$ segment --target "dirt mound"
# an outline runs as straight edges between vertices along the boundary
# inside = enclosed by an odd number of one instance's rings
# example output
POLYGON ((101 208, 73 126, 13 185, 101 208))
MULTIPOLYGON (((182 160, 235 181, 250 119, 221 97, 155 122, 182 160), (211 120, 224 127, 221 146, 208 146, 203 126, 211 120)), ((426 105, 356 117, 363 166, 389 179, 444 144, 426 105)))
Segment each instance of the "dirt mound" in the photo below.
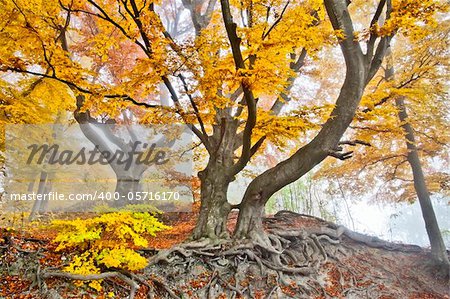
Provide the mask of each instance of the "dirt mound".
MULTIPOLYGON (((283 247, 287 253, 297 247, 304 250, 291 254, 304 256, 304 268, 296 267, 290 257, 281 255, 285 269, 313 269, 306 271, 284 271, 271 262, 271 255, 257 246, 237 241, 218 242, 214 245, 209 242, 179 243, 187 238, 194 225, 195 215, 165 215, 165 221, 174 228, 149 240, 153 247, 143 251, 149 258, 151 265, 140 273, 123 272, 120 276, 113 276, 105 278, 104 291, 98 292, 88 289, 74 288, 70 281, 57 277, 40 275, 49 272, 63 263, 63 257, 54 252, 54 246, 47 239, 15 238, 14 245, 2 243, 0 298, 106 298, 113 293, 116 298, 126 298, 135 287, 135 298, 384 298, 448 298, 449 281, 438 277, 429 263, 430 255, 428 250, 416 246, 391 243, 353 232, 315 217, 284 211, 263 220, 267 232, 279 232, 291 243, 290 247, 283 247), (46 289, 42 290, 41 281, 45 282, 46 289)), ((234 227, 237 215, 231 214, 229 221, 230 231, 234 227)))
MULTIPOLYGON (((162 278, 166 288, 177 290, 177 294, 184 298, 356 298, 448 298, 449 281, 439 277, 429 264, 430 252, 426 249, 413 245, 392 243, 344 229, 340 229, 343 233, 339 235, 339 243, 332 244, 324 240, 322 245, 326 251, 327 259, 322 259, 320 265, 313 274, 288 274, 266 267, 261 267, 258 258, 244 252, 230 256, 223 253, 231 250, 228 246, 222 245, 216 250, 209 250, 206 246, 196 248, 192 254, 182 249, 177 252, 172 251, 170 263, 159 263, 147 269, 147 275, 162 278)), ((291 233, 301 231, 323 233, 339 230, 338 226, 315 217, 284 211, 264 220, 266 231, 274 229, 291 233)), ((229 226, 231 231, 236 221, 236 215, 231 214, 229 226)))

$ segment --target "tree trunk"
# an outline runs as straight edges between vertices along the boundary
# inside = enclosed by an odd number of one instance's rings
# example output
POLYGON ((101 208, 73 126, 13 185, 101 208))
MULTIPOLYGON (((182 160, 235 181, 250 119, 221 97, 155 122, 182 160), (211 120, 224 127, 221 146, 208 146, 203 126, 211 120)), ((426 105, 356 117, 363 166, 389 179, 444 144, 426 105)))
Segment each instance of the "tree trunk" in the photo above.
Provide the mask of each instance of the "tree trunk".
MULTIPOLYGON (((413 175, 414 186, 419 202, 427 233, 431 246, 432 258, 437 265, 441 266, 444 271, 446 276, 449 276, 450 268, 450 264, 447 252, 435 214, 426 183, 416 144, 414 131, 412 126, 408 121, 408 115, 405 104, 404 97, 400 96, 396 98, 395 103, 398 110, 398 116, 405 134, 406 145, 408 150, 407 159, 411 167, 413 175)), ((387 80, 393 80, 395 72, 392 57, 391 49, 389 46, 387 54, 389 58, 385 74, 387 80)))
POLYGON ((119 196, 119 200, 115 202, 114 206, 119 207, 124 206, 128 204, 136 204, 140 202, 136 200, 136 192, 142 192, 143 190, 141 182, 141 178, 136 178, 129 176, 119 176, 118 174, 115 191, 119 196))
MULTIPOLYGON (((37 194, 42 195, 45 193, 45 188, 48 176, 48 173, 44 171, 41 171, 39 181, 37 194)), ((33 205, 32 210, 29 216, 30 221, 35 219, 36 214, 37 214, 42 211, 41 210, 42 200, 38 200, 36 199, 33 205)))
MULTIPOLYGON (((50 194, 53 188, 53 183, 55 175, 54 171, 50 173, 48 173, 47 176, 44 188, 43 194, 50 194)), ((49 202, 48 198, 47 200, 42 200, 42 202, 39 209, 38 213, 43 213, 47 212, 49 203, 49 202)))
POLYGON ((430 243, 433 260, 439 265, 441 265, 448 275, 450 265, 447 252, 435 214, 423 172, 417 148, 415 142, 415 138, 413 129, 410 123, 408 123, 408 117, 403 97, 396 98, 396 105, 399 111, 398 115, 405 133, 406 144, 408 149, 407 159, 413 172, 414 186, 419 202, 426 229, 430 243))
POLYGON ((196 240, 204 238, 214 241, 220 239, 229 238, 227 227, 228 216, 231 210, 231 206, 228 202, 227 197, 228 190, 230 183, 234 180, 234 176, 230 171, 233 165, 234 151, 237 136, 236 132, 239 125, 237 119, 231 118, 231 109, 217 109, 215 118, 217 123, 213 126, 213 135, 208 138, 210 157, 206 168, 198 173, 201 184, 201 203, 200 210, 196 225, 190 238, 196 240))
POLYGON ((266 201, 262 198, 258 196, 253 196, 253 199, 244 197, 240 207, 240 210, 237 223, 234 234, 234 238, 241 239, 256 239, 255 236, 264 233, 262 221, 265 211, 265 205, 266 201))
POLYGON ((198 173, 201 183, 201 202, 200 213, 196 225, 192 234, 191 238, 195 240, 202 238, 207 238, 213 240, 228 237, 227 222, 229 213, 231 210, 231 206, 227 200, 227 193, 229 185, 231 181, 226 177, 225 169, 219 165, 215 164, 209 164, 205 170, 198 173))

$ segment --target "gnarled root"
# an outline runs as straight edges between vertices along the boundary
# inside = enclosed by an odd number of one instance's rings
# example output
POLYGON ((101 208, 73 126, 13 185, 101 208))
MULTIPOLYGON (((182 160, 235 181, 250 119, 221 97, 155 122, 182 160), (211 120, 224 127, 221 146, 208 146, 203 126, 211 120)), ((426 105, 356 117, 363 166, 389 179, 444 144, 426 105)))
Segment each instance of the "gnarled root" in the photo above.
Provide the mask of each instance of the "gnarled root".
MULTIPOLYGON (((320 296, 327 297, 327 290, 324 284, 322 266, 326 269, 335 262, 339 263, 341 258, 347 256, 346 246, 340 242, 344 237, 364 244, 368 246, 392 250, 415 251, 415 247, 395 244, 354 232, 346 228, 322 220, 320 225, 302 226, 291 225, 291 216, 300 217, 287 212, 281 214, 283 220, 272 218, 265 222, 265 229, 255 229, 248 232, 245 239, 230 239, 222 241, 204 239, 189 243, 182 244, 166 251, 162 251, 151 259, 150 265, 158 263, 168 263, 184 267, 182 271, 190 272, 193 265, 208 265, 211 277, 204 283, 206 291, 203 295, 214 299, 214 295, 224 291, 228 296, 252 297, 252 284, 242 288, 240 284, 243 280, 235 277, 241 276, 250 269, 260 277, 276 277, 275 282, 265 284, 264 287, 267 291, 266 296, 292 286, 293 282, 302 281, 296 287, 296 291, 308 297, 320 296)), ((354 285, 346 281, 349 286, 354 285)))
MULTIPOLYGON (((309 232, 305 230, 283 230, 275 228, 267 231, 252 231, 247 239, 239 240, 227 240, 220 243, 204 240, 181 244, 173 248, 162 251, 150 259, 150 266, 158 263, 176 265, 184 265, 186 271, 191 270, 191 266, 200 262, 206 264, 210 268, 212 275, 206 284, 205 296, 214 293, 218 287, 223 291, 227 290, 230 296, 251 297, 251 288, 241 288, 236 284, 238 279, 234 279, 230 272, 239 275, 239 267, 255 267, 256 271, 260 270, 260 275, 264 277, 276 274, 277 279, 274 286, 288 286, 292 283, 286 278, 295 275, 313 280, 320 266, 327 262, 328 258, 333 256, 330 252, 337 252, 338 248, 331 247, 340 247, 336 231, 331 229, 327 230, 309 232)), ((308 294, 321 294, 323 290, 317 291, 317 287, 309 289, 305 284, 301 293, 308 294)), ((274 292, 278 289, 274 288, 269 290, 274 292)))
POLYGON ((333 239, 328 235, 323 235, 309 234, 305 231, 294 231, 282 232, 275 230, 267 232, 253 232, 250 240, 234 241, 230 241, 220 244, 207 244, 207 242, 194 244, 190 243, 183 244, 160 252, 151 258, 149 266, 159 263, 165 263, 169 264, 177 261, 181 262, 195 255, 199 256, 216 257, 223 257, 238 256, 241 258, 245 257, 250 260, 255 262, 263 269, 265 267, 273 270, 291 274, 296 274, 309 275, 315 272, 318 267, 327 261, 328 256, 323 244, 325 242, 332 245, 339 244, 339 240, 333 239))
POLYGON ((39 274, 40 278, 44 279, 52 277, 57 277, 75 280, 87 281, 92 280, 99 280, 106 279, 117 278, 126 283, 130 286, 129 299, 133 299, 139 286, 134 280, 119 272, 106 272, 98 274, 85 275, 75 274, 63 272, 44 272, 39 274))

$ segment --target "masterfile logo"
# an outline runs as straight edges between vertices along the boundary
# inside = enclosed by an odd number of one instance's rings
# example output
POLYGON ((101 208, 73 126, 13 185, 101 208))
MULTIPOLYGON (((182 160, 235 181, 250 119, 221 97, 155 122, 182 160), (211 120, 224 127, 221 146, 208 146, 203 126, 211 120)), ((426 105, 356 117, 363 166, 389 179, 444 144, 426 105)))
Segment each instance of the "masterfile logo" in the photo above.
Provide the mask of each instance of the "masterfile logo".
POLYGON ((53 124, 51 125, 7 125, 6 130, 6 165, 7 171, 5 199, 10 207, 17 208, 14 203, 21 202, 22 209, 32 209, 38 201, 40 207, 44 206, 46 211, 86 211, 101 205, 120 207, 138 203, 151 205, 165 211, 189 210, 193 200, 191 183, 193 178, 192 143, 192 133, 187 125, 159 125, 145 126, 139 125, 93 124, 53 124))

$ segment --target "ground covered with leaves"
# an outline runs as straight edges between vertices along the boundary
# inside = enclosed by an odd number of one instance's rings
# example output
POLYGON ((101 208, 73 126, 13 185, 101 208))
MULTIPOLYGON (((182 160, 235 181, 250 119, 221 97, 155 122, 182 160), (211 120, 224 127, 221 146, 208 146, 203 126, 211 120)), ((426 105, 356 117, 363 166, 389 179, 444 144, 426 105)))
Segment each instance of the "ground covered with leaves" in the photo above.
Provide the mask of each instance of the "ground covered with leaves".
MULTIPOLYGON (((215 244, 198 242, 192 243, 184 242, 195 225, 195 214, 167 214, 161 216, 164 223, 171 225, 172 229, 163 231, 148 240, 152 247, 140 249, 139 253, 148 258, 151 264, 142 271, 127 271, 112 268, 100 275, 101 288, 94 289, 88 284, 79 282, 80 277, 60 275, 62 269, 74 253, 69 251, 55 252, 57 245, 51 242, 56 233, 44 229, 28 230, 24 232, 2 229, 0 269, 1 275, 0 298, 126 298, 130 296, 136 298, 385 298, 448 298, 449 281, 438 276, 427 262, 430 258, 428 250, 415 246, 389 243, 349 231, 332 237, 330 227, 337 227, 320 219, 288 212, 281 212, 264 220, 267 232, 285 232, 281 243, 290 244, 282 247, 284 254, 278 256, 283 265, 283 269, 272 263, 267 251, 257 251, 257 246, 242 242, 223 242, 215 244), (293 261, 303 260, 304 267, 296 267, 293 261)), ((235 224, 237 215, 231 214, 229 222, 230 230, 235 224)))

